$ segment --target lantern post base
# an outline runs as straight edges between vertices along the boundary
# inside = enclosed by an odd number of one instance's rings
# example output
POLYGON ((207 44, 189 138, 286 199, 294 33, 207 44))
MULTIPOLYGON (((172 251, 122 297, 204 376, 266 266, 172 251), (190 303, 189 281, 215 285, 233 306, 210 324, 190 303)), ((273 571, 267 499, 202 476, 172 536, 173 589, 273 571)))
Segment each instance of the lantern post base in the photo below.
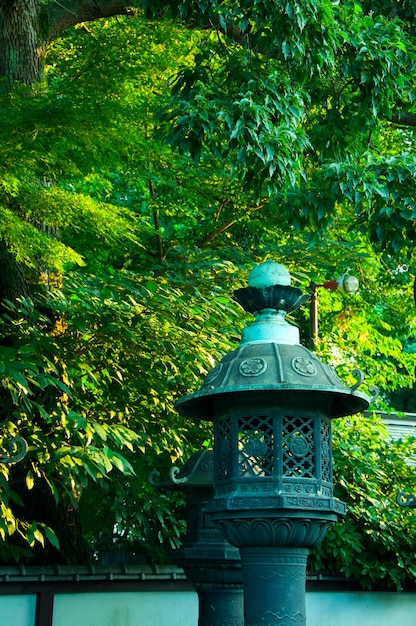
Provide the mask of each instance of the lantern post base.
POLYGON ((241 585, 237 586, 199 584, 194 586, 197 592, 199 601, 199 615, 198 626, 244 626, 244 617, 243 590, 241 585))
POLYGON ((243 573, 245 626, 274 626, 278 624, 282 626, 305 626, 306 622, 305 596, 307 556, 309 552, 308 548, 263 546, 240 548, 243 573))
POLYGON ((244 619, 243 585, 241 563, 237 549, 229 545, 223 551, 223 556, 214 557, 214 546, 211 546, 211 554, 206 550, 201 550, 196 558, 197 548, 182 547, 172 553, 178 552, 174 561, 182 567, 187 578, 193 585, 198 595, 199 611, 198 626, 245 626, 244 619))
POLYGON ((337 520, 333 511, 319 512, 310 511, 308 517, 301 511, 257 511, 258 515, 253 515, 253 510, 230 510, 233 501, 229 501, 228 510, 216 511, 213 517, 219 524, 228 542, 239 548, 243 582, 245 626, 306 626, 305 598, 307 557, 311 548, 317 546, 324 538, 328 528, 337 520))

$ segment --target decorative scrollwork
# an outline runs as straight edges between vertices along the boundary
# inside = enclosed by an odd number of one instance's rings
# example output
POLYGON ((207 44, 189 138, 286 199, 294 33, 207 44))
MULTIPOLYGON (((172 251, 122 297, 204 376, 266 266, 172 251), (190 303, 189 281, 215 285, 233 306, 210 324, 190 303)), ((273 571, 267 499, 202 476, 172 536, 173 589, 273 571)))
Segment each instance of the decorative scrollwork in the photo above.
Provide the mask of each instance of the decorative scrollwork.
POLYGON ((360 387, 363 382, 365 377, 364 373, 360 370, 357 369, 352 372, 352 374, 357 380, 357 382, 353 385, 350 388, 352 392, 356 390, 360 387))
POLYGON ((160 473, 156 470, 152 470, 148 475, 148 480, 149 484, 153 487, 157 487, 161 485, 160 478, 160 473))
POLYGON ((416 508, 416 496, 414 495, 410 495, 403 493, 405 492, 400 492, 397 496, 396 500, 399 505, 399 506, 403 507, 416 508))
POLYGON ((180 470, 177 466, 172 466, 169 473, 169 477, 173 484, 183 484, 188 482, 188 476, 180 477, 178 479, 179 472, 180 474, 180 470))
POLYGON ((371 404, 378 398, 380 394, 380 390, 376 387, 374 386, 370 386, 368 390, 372 395, 371 394, 370 404, 371 404))
POLYGON ((28 450, 28 445, 25 439, 21 437, 16 437, 7 442, 7 447, 11 454, 4 453, 0 453, 0 463, 8 464, 20 462, 26 455, 28 450))

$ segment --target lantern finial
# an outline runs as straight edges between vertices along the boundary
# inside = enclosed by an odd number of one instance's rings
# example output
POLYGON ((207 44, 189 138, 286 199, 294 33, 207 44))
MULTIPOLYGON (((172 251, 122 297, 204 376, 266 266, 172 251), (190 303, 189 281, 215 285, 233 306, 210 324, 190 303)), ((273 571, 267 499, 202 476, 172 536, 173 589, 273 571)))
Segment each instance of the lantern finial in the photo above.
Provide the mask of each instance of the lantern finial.
POLYGON ((291 279, 289 271, 281 264, 269 260, 257 266, 251 271, 247 287, 236 290, 233 295, 235 300, 248 312, 252 313, 255 317, 256 321, 244 329, 242 335, 242 344, 269 342, 294 345, 300 343, 299 332, 298 328, 288 323, 285 319, 287 313, 295 310, 310 299, 309 294, 303 294, 301 290, 291 286, 291 279))

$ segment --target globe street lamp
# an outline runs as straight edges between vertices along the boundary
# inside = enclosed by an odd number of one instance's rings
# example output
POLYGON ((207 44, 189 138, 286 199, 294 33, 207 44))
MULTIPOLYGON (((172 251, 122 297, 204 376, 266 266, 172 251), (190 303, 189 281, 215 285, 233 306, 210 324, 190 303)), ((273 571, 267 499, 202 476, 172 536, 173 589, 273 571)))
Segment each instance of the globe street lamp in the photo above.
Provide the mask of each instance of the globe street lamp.
POLYGON ((359 282, 357 278, 348 274, 344 274, 340 278, 331 280, 320 284, 313 282, 309 285, 310 297, 309 312, 310 310, 310 338, 312 349, 316 349, 319 334, 318 321, 318 308, 317 289, 322 288, 333 291, 338 290, 347 294, 352 294, 357 292, 359 288, 359 282))

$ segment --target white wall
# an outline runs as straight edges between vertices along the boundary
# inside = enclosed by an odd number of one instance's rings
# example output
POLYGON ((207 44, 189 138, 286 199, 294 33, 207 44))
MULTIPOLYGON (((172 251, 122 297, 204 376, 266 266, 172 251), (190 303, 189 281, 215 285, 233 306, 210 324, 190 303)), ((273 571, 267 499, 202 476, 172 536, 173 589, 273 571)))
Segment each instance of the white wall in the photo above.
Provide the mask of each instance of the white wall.
POLYGON ((307 626, 416 626, 416 593, 338 592, 311 592, 306 594, 307 626))
MULTIPOLYGON (((173 592, 128 592, 55 594, 53 626, 197 626, 198 618, 198 603, 196 593, 191 591, 177 591, 173 592)), ((416 626, 416 593, 336 592, 308 592, 306 596, 307 626, 416 626)), ((34 626, 36 607, 36 595, 0 595, 0 626, 34 626)))
POLYGON ((0 595, 0 626, 33 626, 34 624, 36 611, 36 594, 31 595, 16 595, 6 596, 0 595))
MULTIPOLYGON (((198 621, 198 601, 196 593, 191 591, 185 592, 122 592, 55 595, 54 606, 53 626, 196 626, 198 621)), ((12 626, 21 626, 16 621, 12 626)))

